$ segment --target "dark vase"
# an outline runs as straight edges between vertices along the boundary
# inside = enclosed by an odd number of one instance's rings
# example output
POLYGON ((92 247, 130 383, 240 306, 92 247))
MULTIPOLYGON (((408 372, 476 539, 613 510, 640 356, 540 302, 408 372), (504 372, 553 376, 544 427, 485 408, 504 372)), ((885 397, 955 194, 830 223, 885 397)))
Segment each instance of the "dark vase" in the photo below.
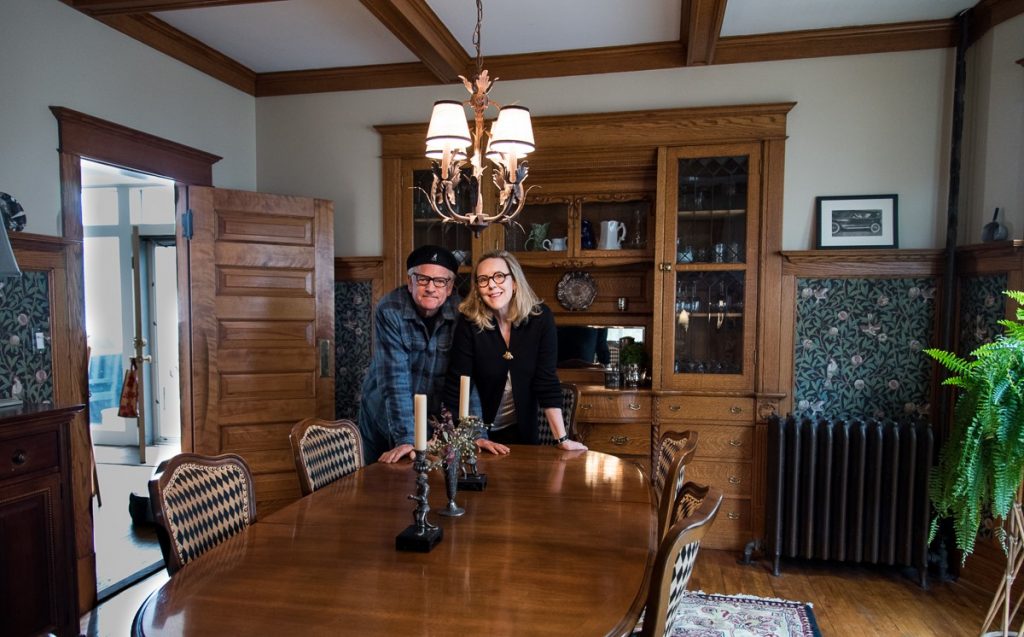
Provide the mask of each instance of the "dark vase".
POLYGON ((439 511, 440 515, 452 517, 457 517, 464 514, 465 510, 457 505, 455 500, 458 488, 458 481, 461 468, 461 460, 460 453, 456 452, 452 461, 443 465, 445 479, 446 493, 448 500, 447 506, 443 509, 439 511))

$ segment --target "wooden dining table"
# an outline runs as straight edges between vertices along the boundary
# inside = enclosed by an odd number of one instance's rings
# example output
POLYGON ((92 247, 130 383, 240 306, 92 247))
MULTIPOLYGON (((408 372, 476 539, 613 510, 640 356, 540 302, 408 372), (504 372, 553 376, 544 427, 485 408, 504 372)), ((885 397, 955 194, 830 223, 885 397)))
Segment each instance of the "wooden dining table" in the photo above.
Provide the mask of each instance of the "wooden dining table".
POLYGON ((629 634, 645 602, 648 575, 657 547, 656 517, 649 480, 634 463, 595 451, 561 451, 554 447, 512 446, 509 456, 481 455, 478 467, 488 480, 485 491, 460 491, 455 499, 466 512, 461 518, 437 515, 447 502, 441 471, 430 473, 430 521, 443 528, 443 540, 428 553, 397 551, 394 537, 413 522, 415 475, 411 462, 369 465, 263 518, 184 567, 142 604, 133 627, 133 635, 486 635, 570 635, 593 636, 629 634))

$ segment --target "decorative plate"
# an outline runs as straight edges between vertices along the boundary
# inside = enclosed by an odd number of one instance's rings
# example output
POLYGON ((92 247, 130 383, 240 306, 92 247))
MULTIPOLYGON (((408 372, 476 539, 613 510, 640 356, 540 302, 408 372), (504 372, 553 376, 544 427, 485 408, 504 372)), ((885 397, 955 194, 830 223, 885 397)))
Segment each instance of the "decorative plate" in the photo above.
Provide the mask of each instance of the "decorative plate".
POLYGON ((558 283, 556 289, 556 296, 561 305, 566 309, 572 311, 580 311, 585 310, 591 306, 597 294, 597 286, 590 274, 584 271, 570 271, 565 274, 558 283))

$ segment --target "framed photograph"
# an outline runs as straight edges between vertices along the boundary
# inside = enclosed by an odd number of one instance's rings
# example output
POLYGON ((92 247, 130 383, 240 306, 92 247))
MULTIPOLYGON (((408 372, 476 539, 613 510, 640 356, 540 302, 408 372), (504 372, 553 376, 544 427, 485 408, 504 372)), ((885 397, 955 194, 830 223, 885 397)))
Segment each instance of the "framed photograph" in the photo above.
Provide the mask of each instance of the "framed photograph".
POLYGON ((897 201, 897 194, 883 195, 831 196, 816 197, 816 202, 818 227, 816 249, 834 248, 898 248, 897 201))

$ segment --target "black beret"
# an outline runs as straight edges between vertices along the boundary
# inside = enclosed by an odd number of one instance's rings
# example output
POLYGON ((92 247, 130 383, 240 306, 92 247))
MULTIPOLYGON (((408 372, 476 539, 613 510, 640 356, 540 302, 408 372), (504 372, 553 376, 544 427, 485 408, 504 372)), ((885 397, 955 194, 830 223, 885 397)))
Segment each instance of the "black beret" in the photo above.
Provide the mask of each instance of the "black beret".
POLYGON ((458 262, 452 254, 445 248, 433 245, 425 245, 417 248, 410 253, 406 261, 406 268, 407 270, 420 265, 429 264, 439 265, 448 269, 454 274, 458 272, 458 262))

